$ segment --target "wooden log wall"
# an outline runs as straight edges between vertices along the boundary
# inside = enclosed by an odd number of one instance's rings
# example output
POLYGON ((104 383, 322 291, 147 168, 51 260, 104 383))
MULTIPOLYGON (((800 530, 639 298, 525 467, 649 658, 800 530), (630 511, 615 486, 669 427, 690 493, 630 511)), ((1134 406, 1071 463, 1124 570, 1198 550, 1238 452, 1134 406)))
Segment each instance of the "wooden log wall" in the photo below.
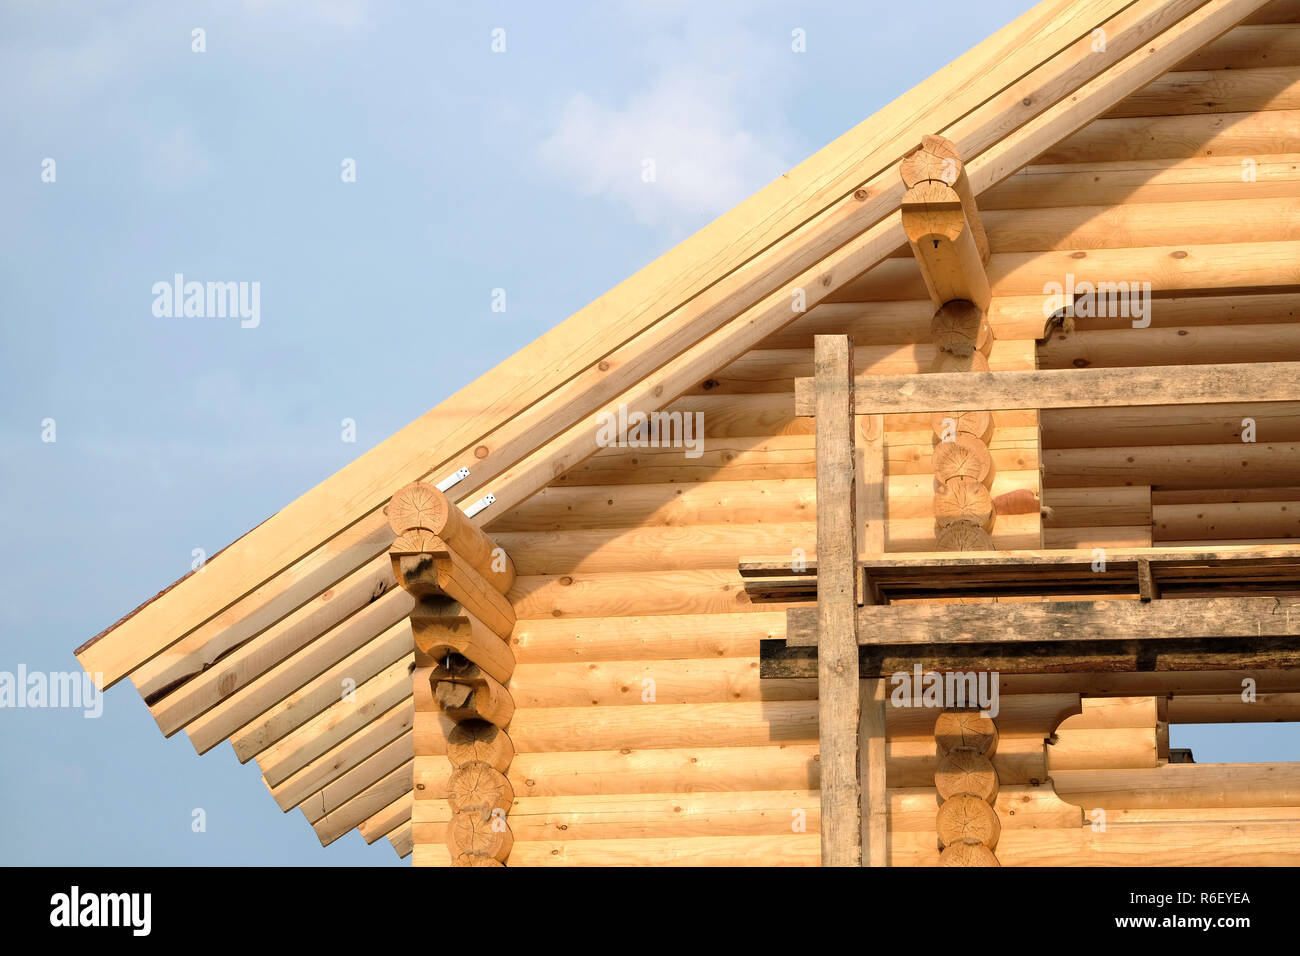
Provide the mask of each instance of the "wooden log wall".
POLYGON ((506 729, 515 713, 514 701, 506 685, 514 669, 514 657, 506 641, 516 622, 505 595, 516 580, 516 569, 508 554, 474 525, 439 489, 418 481, 396 492, 385 512, 397 538, 388 554, 401 587, 417 598, 410 619, 416 652, 414 686, 426 688, 436 707, 417 711, 413 741, 416 758, 437 755, 449 764, 443 792, 449 815, 443 831, 447 857, 454 866, 504 866, 514 840, 506 818, 515 796, 507 774, 515 750, 506 729), (425 722, 437 716, 441 743, 433 751, 424 746, 429 736, 425 722))
MULTIPOLYGON (((501 771, 513 792, 509 865, 818 865, 817 689, 807 681, 758 679, 758 642, 784 634, 786 605, 750 603, 736 569, 741 556, 815 554, 814 420, 793 416, 793 379, 813 374, 813 335, 850 334, 859 375, 929 371, 939 353, 931 332, 935 309, 909 248, 694 387, 671 410, 701 418, 704 442, 697 458, 678 448, 608 447, 486 526, 514 561, 510 740, 515 752, 501 771)), ((1119 115, 1099 121, 1037 163, 977 197, 989 245, 988 365, 992 370, 1184 362, 1231 342, 1236 362, 1285 357, 1300 295, 1280 290, 1239 291, 1292 273, 1300 244, 1287 211, 1300 201, 1300 138, 1285 138, 1292 108, 1270 109, 1271 134, 1248 114, 1197 108, 1209 78, 1175 77, 1120 112, 1159 108, 1160 117, 1119 115), (1079 279, 1150 278, 1159 297, 1149 329, 1134 329, 1128 320, 1084 319, 1044 340, 1043 286, 1070 273, 1079 279), (1254 183, 1240 178, 1246 158, 1256 159, 1254 183)), ((1164 679, 1190 695, 1234 695, 1241 675, 1180 680, 1172 675, 1044 675, 1003 693, 997 723, 996 857, 1003 866, 1116 864, 1183 863, 1300 862, 1300 794, 1291 765, 1270 764, 1272 777, 1162 762, 1156 709, 1123 725, 1147 705, 1088 703, 1080 715, 1117 726, 1073 724, 1083 686, 1100 693, 1156 693, 1137 682, 1164 679), (1174 839, 1159 814, 1182 813, 1174 839), (1107 808, 1106 832, 1085 815, 1107 808), (1291 783, 1261 792, 1262 777, 1291 783), (1148 802, 1120 806, 1122 794, 1148 802)), ((1300 482, 1300 408, 1173 409, 990 413, 991 498, 1020 503, 996 519, 992 542, 1007 549, 1149 540, 1163 519, 1170 535, 1214 541, 1229 515, 1246 538, 1275 536, 1269 523, 1300 482), (1240 442, 1241 420, 1257 421, 1259 445, 1240 442), (1161 510, 1212 504, 1235 506, 1216 510, 1161 510), (1220 487, 1227 462, 1236 479, 1220 487)), ((886 762, 891 866, 939 864, 935 710, 887 706, 886 762)), ((930 416, 884 416, 885 550, 934 550, 933 458, 938 438, 930 416)), ((411 830, 416 864, 447 865, 453 723, 434 698, 431 662, 416 670, 415 796, 411 830)), ((1300 68, 1300 23, 1239 26, 1199 54, 1187 72, 1211 72, 1226 105, 1238 105, 1255 68, 1300 68)))

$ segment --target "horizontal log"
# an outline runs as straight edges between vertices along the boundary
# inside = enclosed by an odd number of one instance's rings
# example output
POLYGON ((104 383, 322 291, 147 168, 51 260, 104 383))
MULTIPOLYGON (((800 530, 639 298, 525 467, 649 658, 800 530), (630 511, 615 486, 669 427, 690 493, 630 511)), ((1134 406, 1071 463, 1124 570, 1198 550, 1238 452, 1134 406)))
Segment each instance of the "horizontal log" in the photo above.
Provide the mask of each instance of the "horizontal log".
POLYGON ((1300 499, 1300 486, 1274 486, 1276 487, 1178 490, 1159 489, 1152 492, 1153 504, 1162 505, 1225 503, 1258 502, 1286 502, 1300 499))
POLYGON ((1300 22, 1300 0, 1272 0, 1242 20, 1240 24, 1282 24, 1295 25, 1300 22))
POLYGON ((808 478, 815 473, 815 457, 811 433, 773 436, 754 436, 707 442, 699 458, 685 458, 681 448, 612 448, 606 449, 554 479, 556 486, 702 482, 808 478))
POLYGON ((1096 698, 1084 696, 1079 712, 1065 720, 1058 729, 1058 732, 1126 728, 1137 728, 1150 729, 1158 722, 1158 701, 1153 695, 1096 698))
MULTIPOLYGON (((987 265, 994 296, 1043 294, 1045 302, 1054 282, 1061 287, 1062 297, 1072 275, 1076 292, 1087 293, 1089 283, 1094 289, 1122 281, 1150 282, 1154 294, 1197 293, 1213 292, 1224 295, 1228 290, 1287 291, 1300 286, 1300 242, 1262 241, 1209 244, 1184 243, 1149 247, 1034 251, 1015 253, 995 253, 987 265)), ((914 263, 891 259, 840 289, 834 301, 867 303, 880 300, 915 299, 927 293, 914 263)), ((1121 299, 1116 309, 1127 303, 1121 299)))
POLYGON ((1043 490, 1043 528, 1077 528, 1131 526, 1150 526, 1152 505, 1150 488, 1146 486, 1113 486, 1092 488, 1049 487, 1043 490))
POLYGON ((452 862, 447 846, 444 840, 434 843, 415 842, 413 833, 412 842, 411 865, 415 867, 450 867, 452 862))
MULTIPOLYGON (((1173 839, 1165 825, 1129 825, 1110 827, 1106 833, 1094 833, 1089 829, 1005 832, 998 845, 998 859, 1002 866, 1120 866, 1149 865, 1154 859, 1172 866, 1239 866, 1242 852, 1261 865, 1294 866, 1300 857, 1294 845, 1300 826, 1288 821, 1259 821, 1245 824, 1193 824, 1179 828, 1173 839)), ((819 865, 818 839, 805 834, 777 836, 670 838, 625 840, 581 840, 570 842, 518 842, 512 851, 510 866, 637 866, 690 865, 694 866, 819 865)), ((938 852, 931 835, 916 833, 891 839, 888 863, 892 866, 932 866, 938 864, 938 852)))
POLYGON ((759 792, 711 792, 668 794, 591 795, 517 798, 508 813, 512 828, 520 841, 553 841, 712 837, 776 835, 818 832, 820 821, 820 793, 815 790, 799 790, 759 792))
POLYGON ((1233 807, 1229 808, 1150 808, 1112 809, 1107 811, 1106 822, 1126 825, 1156 823, 1170 825, 1187 824, 1242 823, 1257 823, 1273 821, 1290 822, 1300 821, 1300 807, 1233 807))
POLYGON ((1262 66, 1253 64, 1250 68, 1199 70, 1180 69, 1166 74, 1131 95, 1106 114, 1105 118, 1128 117, 1155 117, 1185 114, 1241 113, 1269 110, 1292 110, 1300 108, 1300 68, 1293 66, 1262 66))
POLYGON ((1066 335, 1055 335, 1038 351, 1039 367, 1047 369, 1120 367, 1137 365, 1166 366, 1287 361, 1300 361, 1300 324, 1254 324, 1242 327, 1215 326, 1186 328, 1154 327, 1159 306, 1158 299, 1152 306, 1153 324, 1151 328, 1092 331, 1090 321, 1085 318, 1076 319, 1076 332, 1066 335))
POLYGON ((1031 675, 1000 675, 1001 695, 1021 694, 1075 692, 1091 697, 1152 695, 1160 696, 1240 694, 1248 678, 1253 681, 1259 693, 1300 693, 1300 673, 1275 670, 1234 670, 1208 671, 1184 672, 1079 673, 1031 675))
MULTIPOLYGON (((675 793, 702 790, 748 791, 753 790, 817 789, 821 777, 815 730, 811 741, 780 744, 760 743, 747 746, 666 747, 642 749, 518 752, 506 773, 517 797, 542 796, 675 793)), ((938 759, 932 736, 901 738, 889 741, 885 752, 889 787, 932 787, 938 759)), ((1043 737, 1035 735, 1006 737, 992 761, 1001 781, 1007 784, 1042 784, 1047 778, 1043 737)), ((415 756, 416 800, 444 798, 452 769, 444 756, 415 756)))
MULTIPOLYGON (((1226 597, 1152 601, 1056 601, 1039 603, 936 605, 870 605, 858 608, 857 625, 861 645, 1031 643, 1048 645, 1067 642, 1129 640, 1139 637, 1146 641, 1181 640, 1200 638, 1300 637, 1300 600, 1269 597, 1226 597)), ((791 646, 816 646, 815 609, 801 608, 789 612, 787 642, 791 646)))
MULTIPOLYGON (((1215 200, 1144 202, 1128 199, 1114 206, 1066 205, 1059 197, 1057 205, 1025 209, 992 210, 985 215, 991 237, 999 254, 1136 248, 1154 246, 1175 246, 1195 235, 1198 244, 1250 243, 1266 237, 1271 241, 1294 241, 1300 238, 1296 217, 1300 214, 1300 196, 1282 197, 1259 195, 1252 191, 1254 183, 1242 183, 1242 165, 1237 163, 1237 197, 1215 200)), ((1165 326, 1165 317, 1158 301, 1153 311, 1153 323, 1165 326)), ((1090 319, 1080 318, 1080 327, 1094 328, 1090 319)), ((1030 336, 1041 339, 1041 328, 1030 336)))
MULTIPOLYGON (((791 390, 791 382, 802 376, 811 376, 813 368, 813 353, 811 349, 759 350, 755 349, 700 384, 696 391, 711 394, 759 393, 791 390)), ((858 375, 896 375, 929 372, 940 354, 933 344, 854 348, 854 363, 858 375)), ((993 344, 987 361, 993 371, 1033 366, 1034 339, 998 339, 993 344)))
POLYGON ((734 567, 685 571, 584 573, 553 575, 520 576, 510 596, 520 618, 566 617, 637 616, 651 614, 688 614, 752 610, 771 611, 772 605, 755 605, 744 591, 743 582, 734 567))
POLYGON ((1259 693, 1250 700, 1244 700, 1241 692, 1221 695, 1174 696, 1168 702, 1168 719, 1171 724, 1216 723, 1250 723, 1300 720, 1300 693, 1259 693))
POLYGON ((1024 168, 978 198, 986 217, 990 211, 1071 206, 1115 207, 1126 203, 1211 202, 1243 198, 1243 185, 1250 188, 1249 196, 1262 199, 1288 199, 1300 196, 1300 168, 1294 153, 1274 155, 1250 154, 1147 160, 1126 160, 1104 163, 1037 164, 1024 168), (1243 184, 1244 159, 1253 159, 1255 182, 1243 184))
POLYGON ((1083 159, 1099 162, 1133 159, 1172 158, 1194 156, 1243 156, 1289 152, 1300 142, 1300 111, 1290 109, 1249 112, 1096 120, 1037 157, 1040 163, 1076 162, 1083 159))
POLYGON ((1300 443, 1300 403, 1290 402, 1263 403, 1246 402, 1217 405, 1181 405, 1128 408, 1044 410, 1041 414, 1044 449, 1199 445, 1206 444, 1234 444, 1240 448, 1244 418, 1256 422, 1256 434, 1259 442, 1300 443))
POLYGON ((519 619, 510 641, 520 667, 531 664, 608 661, 757 657, 760 640, 785 634, 785 612, 771 609, 755 612, 734 612, 587 618, 561 618, 519 619))
MULTIPOLYGON (((1076 828, 1083 823, 1083 815, 1080 808, 1059 799, 1049 782, 1040 785, 1018 784, 1000 786, 994 806, 1004 831, 1076 828)), ((912 788, 897 788, 889 791, 889 826, 892 834, 911 833, 935 835, 935 815, 940 803, 934 786, 912 788)))
MULTIPOLYGON (((670 528, 728 523, 747 528, 764 523, 782 524, 815 520, 815 480, 804 478, 681 484, 622 484, 602 488, 589 486, 549 487, 491 525, 495 535, 505 541, 518 540, 504 535, 528 532, 567 532, 606 529, 654 527, 670 528)), ((779 397, 787 408, 791 407, 791 394, 779 397)))
MULTIPOLYGON (((892 552, 943 551, 935 537, 935 521, 931 518, 913 519, 891 519, 885 525, 885 551, 892 552)), ((1037 547, 1040 543, 1040 520, 1037 514, 996 515, 992 532, 993 547, 1002 550, 1013 550, 1037 547)))
POLYGON ((1131 446, 1090 449, 1048 449, 1043 452, 1045 485, 1071 486, 1131 484, 1158 485, 1165 489, 1218 489, 1230 483, 1281 486, 1292 486, 1300 469, 1300 443, 1239 443, 1234 444, 1131 446))
MULTIPOLYGON (((819 791, 815 790, 590 795, 516 798, 508 816, 516 838, 522 841, 661 838, 668 837, 776 835, 797 832, 816 832, 820 821, 819 791)), ((1005 829, 1077 828, 1082 822, 1082 810, 1057 798, 1050 786, 1010 785, 999 790, 996 808, 1005 829)), ((895 788, 888 791, 890 827, 895 832, 933 832, 939 801, 932 787, 895 788)), ((446 825, 452 813, 444 801, 428 800, 414 802, 413 822, 430 841, 442 839, 436 825, 446 825)))
MULTIPOLYGON (((1044 408, 1096 408, 1178 404, 1289 401, 1300 399, 1300 363, 1277 362, 1242 365, 1205 365, 1188 368, 1140 368, 1072 369, 970 373, 940 373, 921 376, 860 376, 855 383, 856 408, 859 414, 977 410, 984 408, 1015 409, 1044 408)), ((813 415, 811 378, 796 380, 796 413, 813 415)))
POLYGON ((704 837, 661 839, 584 840, 569 842, 520 842, 514 845, 509 863, 513 867, 564 866, 642 867, 647 866, 735 867, 748 866, 820 866, 820 836, 815 832, 774 836, 704 837))
MULTIPOLYGON (((811 478, 815 473, 813 442, 810 429, 806 433, 743 437, 706 442, 699 459, 686 459, 679 448, 607 449, 555 479, 555 486, 570 487, 599 486, 599 494, 611 486, 630 484, 679 484, 811 478)), ((993 414, 995 427, 1037 427, 1036 411, 1011 411, 993 414)), ((890 416, 886 421, 886 434, 895 429, 914 431, 929 427, 929 413, 915 416, 890 416)), ((787 392, 782 398, 793 414, 793 404, 787 392)))
MULTIPOLYGON (((1076 866, 1179 866, 1224 867, 1241 866, 1244 859, 1257 866, 1296 866, 1300 856, 1295 844, 1300 837, 1300 824, 1268 820, 1238 823, 1187 824, 1171 827, 1167 824, 1108 825, 1104 832, 1093 832, 1089 826, 1074 830, 1004 832, 996 850, 999 865, 1045 867, 1076 866)), ((890 861, 891 866, 937 866, 939 853, 924 835, 903 833, 891 842, 890 861)))
MULTIPOLYGON (((1116 548, 1099 555, 1077 549, 889 554, 858 556, 877 604, 912 599, 930 599, 941 604, 954 598, 995 597, 1001 599, 1049 594, 1068 600, 1080 600, 1074 595, 1134 595, 1139 593, 1139 569, 1147 562, 1163 592, 1197 598, 1203 591, 1230 588, 1240 593, 1256 593, 1265 588, 1281 594, 1296 590, 1300 579, 1300 546, 1290 542, 1267 547, 1233 544, 1194 547, 1116 548)), ((772 558, 742 557, 738 568, 746 587, 759 595, 767 589, 780 600, 805 599, 815 592, 816 560, 811 556, 800 574, 792 571, 789 557, 772 558)))
MULTIPOLYGON (((552 753, 517 753, 507 773, 518 797, 543 796, 690 792, 701 790, 750 791, 816 788, 819 779, 816 742, 726 748, 708 747, 668 749, 560 752, 552 753)), ((451 769, 445 756, 416 757, 416 800, 444 798, 451 769)))
POLYGON ((1300 24, 1261 24, 1237 26, 1178 65, 1179 70, 1213 70, 1240 69, 1256 65, 1287 66, 1300 65, 1300 24))
POLYGON ((731 658, 544 663, 521 665, 510 681, 510 692, 519 708, 595 706, 637 703, 650 687, 658 704, 682 704, 816 699, 816 688, 805 681, 771 681, 759 679, 758 642, 754 640, 752 656, 731 658))
POLYGON ((1053 783, 1062 799, 1086 808, 1099 807, 1107 810, 1129 808, 1175 808, 1300 807, 1300 763, 1243 763, 1239 764, 1168 764, 1145 770, 1084 770, 1062 771, 1053 775, 1053 783))
POLYGON ((734 523, 661 527, 576 530, 553 532, 500 532, 496 537, 518 555, 517 565, 522 575, 547 575, 577 573, 688 571, 731 566, 739 554, 755 547, 770 553, 814 548, 816 537, 815 520, 795 523, 745 525, 734 523))
POLYGON ((1158 540, 1215 540, 1269 537, 1283 538, 1300 537, 1300 498, 1288 501, 1263 501, 1231 503, 1165 504, 1152 506, 1153 532, 1158 540))
POLYGON ((1150 524, 1125 526, 1105 526, 1054 528, 1044 528, 1042 541, 1045 548, 1054 549, 1136 548, 1151 546, 1152 540, 1150 524))
MULTIPOLYGON (((817 740, 817 700, 737 702, 681 705, 637 702, 623 706, 530 708, 517 710, 507 731, 519 753, 572 750, 614 750, 624 746, 637 749, 756 746, 778 742, 813 742, 817 740)), ((418 752, 424 752, 417 738, 418 752)))
MULTIPOLYGON (((781 330, 765 339, 759 346, 764 349, 808 349, 813 347, 813 337, 818 334, 849 334, 858 348, 885 346, 923 346, 931 343, 931 324, 934 312, 933 303, 927 298, 922 300, 910 300, 869 303, 822 303, 810 309, 781 330)), ((1036 339, 1042 332, 1042 295, 997 297, 991 301, 985 317, 995 339, 1008 340, 1036 339)), ((900 254, 910 255, 910 251, 900 250, 900 254)))
POLYGON ((1079 770, 1145 768, 1155 767, 1158 761, 1156 728, 1154 719, 1148 727, 1137 727, 1086 729, 1071 728, 1068 721, 1058 730, 1055 741, 1050 741, 1046 749, 1048 772, 1053 775, 1063 770, 1079 770))

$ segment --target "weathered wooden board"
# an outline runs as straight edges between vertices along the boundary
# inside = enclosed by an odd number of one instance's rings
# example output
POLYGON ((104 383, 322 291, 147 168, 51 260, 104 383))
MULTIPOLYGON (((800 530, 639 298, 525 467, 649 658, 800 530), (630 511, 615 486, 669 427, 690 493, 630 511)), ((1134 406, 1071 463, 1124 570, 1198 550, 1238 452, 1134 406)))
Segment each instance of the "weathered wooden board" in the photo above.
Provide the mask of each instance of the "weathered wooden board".
MULTIPOLYGON (((860 376, 855 387, 858 414, 1028 409, 1095 408, 1300 400, 1300 361, 1175 367, 1146 367, 943 373, 893 376, 860 376)), ((814 415, 812 379, 800 378, 796 380, 796 415, 814 415)))
MULTIPOLYGON (((1098 642, 1059 642, 1043 645, 981 643, 947 645, 895 645, 861 646, 859 650, 859 673, 861 677, 887 677, 921 667, 923 671, 958 672, 996 672, 1000 675, 1110 674, 1205 671, 1247 671, 1300 668, 1300 643, 1293 636, 1204 640, 1178 639, 1147 641, 1133 639, 1098 642)), ((816 647, 786 645, 783 640, 764 640, 760 647, 760 677, 765 678, 811 678, 817 675, 816 647)))
MULTIPOLYGON (((1190 599, 1021 602, 1011 603, 870 605, 857 608, 858 642, 865 645, 1058 644, 1085 641, 1121 641, 1139 638, 1145 641, 1209 638, 1300 637, 1300 599, 1269 597, 1227 597, 1190 599)), ((795 608, 788 611, 787 645, 814 646, 818 640, 815 612, 808 608, 795 608)))

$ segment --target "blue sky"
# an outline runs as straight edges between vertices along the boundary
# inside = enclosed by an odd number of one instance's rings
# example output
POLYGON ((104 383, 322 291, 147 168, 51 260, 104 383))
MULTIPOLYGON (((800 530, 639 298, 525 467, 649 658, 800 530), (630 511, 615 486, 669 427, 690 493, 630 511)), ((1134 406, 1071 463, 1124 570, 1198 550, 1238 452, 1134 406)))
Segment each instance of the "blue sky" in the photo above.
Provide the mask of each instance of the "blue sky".
MULTIPOLYGON (((6 0, 0 6, 0 244, 0 580, 0 670, 76 671, 73 648, 188 570, 196 547, 209 555, 1019 14, 1027 0, 931 0, 924 12, 896 3, 771 2, 395 3, 367 0, 106 3, 6 0), (155 317, 151 287, 178 272, 193 280, 260 283, 260 324, 242 329, 237 318, 155 317), (647 190, 639 175, 643 158, 655 158, 658 188, 647 190), (506 289, 507 312, 491 311, 492 290, 506 289), (806 31, 806 53, 791 51, 793 30, 806 31), (356 442, 342 441, 342 420, 355 420, 356 442), (356 161, 356 182, 341 181, 344 160, 356 161), (42 442, 43 420, 54 419, 56 442, 42 442), (494 29, 505 30, 505 52, 491 51, 494 29), (54 159, 55 182, 41 181, 45 159, 54 159), (204 30, 205 52, 192 50, 194 29, 204 30)), ((227 744, 200 759, 182 735, 164 741, 138 695, 125 683, 108 694, 98 720, 68 710, 0 710, 0 863, 397 865, 386 840, 367 848, 355 832, 323 851, 300 814, 281 815, 251 764, 241 768, 227 744), (207 832, 191 831, 193 809, 205 810, 207 832)))

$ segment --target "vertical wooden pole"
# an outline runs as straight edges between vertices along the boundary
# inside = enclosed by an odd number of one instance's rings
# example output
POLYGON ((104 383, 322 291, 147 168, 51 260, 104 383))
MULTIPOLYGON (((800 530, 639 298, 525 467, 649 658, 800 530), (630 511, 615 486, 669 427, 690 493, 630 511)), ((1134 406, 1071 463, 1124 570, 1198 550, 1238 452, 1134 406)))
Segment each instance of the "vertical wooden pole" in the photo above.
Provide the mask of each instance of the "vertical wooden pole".
POLYGON ((862 829, 862 862, 863 866, 880 867, 888 866, 888 800, 886 778, 886 682, 884 678, 870 678, 859 681, 860 703, 859 744, 862 829))
MULTIPOLYGON (((859 680, 859 781, 861 792, 860 808, 862 823, 862 864, 868 866, 887 866, 888 808, 885 773, 886 728, 885 724, 886 688, 882 677, 859 680)), ((859 539, 860 553, 867 558, 885 553, 885 523, 887 512, 885 477, 884 415, 858 415, 857 505, 860 518, 859 539)), ((863 575, 858 571, 854 577, 859 589, 858 604, 872 603, 871 592, 864 588, 863 575)))
POLYGON ((857 415, 857 464, 856 468, 857 486, 856 504, 858 517, 858 545, 860 554, 871 557, 885 552, 885 527, 886 511, 885 482, 884 415, 857 415))
POLYGON ((859 701, 858 648, 856 633, 856 579, 858 575, 856 538, 855 425, 853 346, 849 336, 819 335, 815 337, 815 387, 818 592, 818 668, 822 866, 860 866, 862 859, 862 828, 858 766, 859 701))

